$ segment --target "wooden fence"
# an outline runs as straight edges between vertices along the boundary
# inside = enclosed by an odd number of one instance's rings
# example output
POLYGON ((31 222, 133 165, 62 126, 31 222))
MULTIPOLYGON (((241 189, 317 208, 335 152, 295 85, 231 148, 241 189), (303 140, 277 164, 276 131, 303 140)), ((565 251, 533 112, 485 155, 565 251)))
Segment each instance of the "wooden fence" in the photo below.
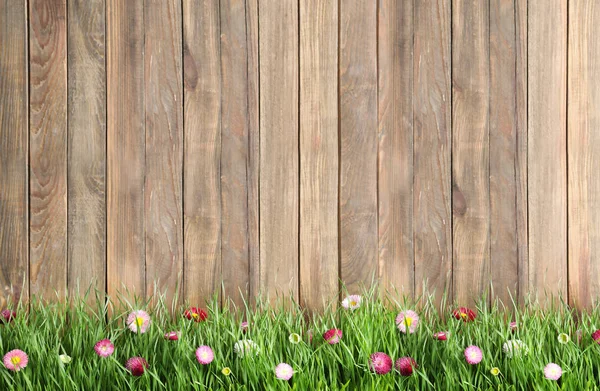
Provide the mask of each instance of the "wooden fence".
POLYGON ((217 292, 240 301, 240 294, 293 294, 303 305, 319 309, 323 301, 337 297, 340 279, 352 293, 375 278, 383 288, 396 287, 407 295, 421 295, 424 281, 439 295, 445 289, 463 304, 493 284, 495 295, 504 300, 530 292, 568 295, 570 303, 588 307, 600 292, 600 3, 594 0, 378 0, 0 0, 0 297, 52 296, 85 288, 91 281, 112 295, 124 286, 141 295, 151 294, 155 283, 172 298, 175 290, 196 304, 217 292))

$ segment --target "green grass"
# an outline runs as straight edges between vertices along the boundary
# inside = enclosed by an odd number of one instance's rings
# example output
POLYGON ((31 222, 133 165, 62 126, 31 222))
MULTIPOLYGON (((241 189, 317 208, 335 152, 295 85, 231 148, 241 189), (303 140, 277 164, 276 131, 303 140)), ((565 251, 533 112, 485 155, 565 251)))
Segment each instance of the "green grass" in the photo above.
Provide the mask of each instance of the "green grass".
POLYGON ((206 322, 196 323, 181 317, 184 307, 178 308, 173 315, 162 300, 150 308, 142 303, 109 316, 108 305, 90 310, 81 299, 70 304, 42 304, 34 299, 27 308, 21 304, 16 308, 18 318, 8 325, 0 325, 0 355, 17 348, 29 354, 29 366, 17 373, 0 367, 0 389, 73 390, 181 389, 208 390, 374 390, 421 389, 458 390, 487 389, 512 390, 555 389, 574 390, 597 389, 600 382, 600 346, 593 341, 591 334, 600 324, 600 308, 578 315, 563 303, 543 311, 534 303, 527 303, 518 311, 503 308, 497 304, 488 307, 484 298, 477 307, 477 320, 466 324, 451 317, 451 305, 439 313, 428 298, 412 303, 374 300, 373 290, 364 294, 361 308, 354 311, 329 307, 319 315, 309 316, 293 304, 285 309, 280 303, 269 306, 260 300, 253 310, 235 308, 231 304, 220 310, 214 302, 208 306, 209 317, 206 322), (376 375, 369 370, 369 355, 378 351, 385 352, 395 359, 402 356, 412 356, 420 366, 411 377, 403 377, 395 370, 385 375, 376 375), (153 322, 147 334, 135 335, 124 326, 124 319, 132 308, 145 309, 151 314, 153 322), (395 317, 401 309, 415 309, 421 316, 416 334, 401 334, 395 324, 395 317), (253 339, 261 348, 260 356, 239 358, 233 351, 234 342, 244 338, 253 339), (528 344, 530 354, 510 359, 502 352, 502 344, 513 337, 528 344), (130 356, 142 356, 148 360, 150 368, 142 377, 132 377, 123 365, 130 356), (115 346, 114 355, 104 359, 96 356, 92 346, 102 338, 110 338, 115 346), (464 348, 472 344, 478 345, 485 354, 480 365, 467 365, 463 355, 464 348), (210 345, 216 356, 211 364, 203 366, 196 361, 195 350, 200 345, 210 345), (288 383, 274 376, 274 366, 284 361, 294 368, 295 374, 288 383), (544 379, 543 369, 551 361, 563 367, 563 377, 557 382, 544 379), (343 330, 342 342, 336 345, 325 344, 322 332, 335 327, 343 330), (166 341, 162 335, 170 330, 181 330, 180 341, 166 341), (432 339, 434 331, 451 331, 447 342, 432 339), (294 332, 303 336, 303 341, 292 345, 287 338, 294 332), (561 345, 556 337, 562 332, 569 334, 572 341, 561 345), (71 364, 63 365, 58 356, 65 353, 72 357, 71 364), (248 320, 250 325, 246 335, 240 328, 241 320, 248 320), (518 330, 513 334, 508 325, 511 320, 518 321, 518 330), (491 367, 499 367, 501 375, 494 378, 490 373, 491 367), (231 367, 232 374, 228 377, 220 373, 223 367, 231 367), (582 329, 583 339, 578 343, 575 331, 582 329), (311 344, 308 339, 307 330, 313 330, 314 338, 311 344))

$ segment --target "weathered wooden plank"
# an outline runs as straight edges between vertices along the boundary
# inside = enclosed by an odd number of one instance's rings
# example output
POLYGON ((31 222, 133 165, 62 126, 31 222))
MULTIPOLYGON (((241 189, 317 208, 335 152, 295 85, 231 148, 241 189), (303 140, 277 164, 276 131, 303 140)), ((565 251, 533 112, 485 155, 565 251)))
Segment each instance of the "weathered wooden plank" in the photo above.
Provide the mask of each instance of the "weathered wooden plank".
POLYGON ((409 296, 414 294, 413 201, 413 1, 382 0, 379 4, 378 15, 378 119, 379 123, 378 182, 379 201, 378 205, 379 261, 379 276, 382 288, 392 293, 397 288, 400 293, 409 296))
POLYGON ((489 2, 460 1, 453 2, 452 13, 453 26, 452 31, 452 161, 453 247, 453 273, 454 299, 460 303, 475 303, 488 287, 490 276, 490 208, 489 171, 489 69, 489 2))
POLYGON ((291 296, 297 299, 298 289, 298 206, 299 202, 298 137, 298 3, 293 1, 268 2, 259 1, 260 109, 260 274, 261 288, 269 298, 274 299, 278 293, 287 298, 291 296))
POLYGON ((66 0, 30 0, 29 5, 30 39, 29 43, 30 57, 30 224, 30 283, 31 293, 48 299, 56 297, 55 291, 64 296, 67 286, 67 93, 66 64, 67 60, 66 39, 66 0))
POLYGON ((566 165, 566 102, 567 18, 567 0, 560 0, 551 2, 530 1, 528 6, 528 144, 529 268, 529 290, 538 294, 543 303, 545 294, 567 294, 567 225, 566 204, 567 200, 566 165))
POLYGON ((145 146, 144 57, 144 33, 143 0, 122 1, 118 0, 107 0, 106 16, 107 118, 107 279, 108 293, 114 300, 117 293, 124 293, 124 287, 131 292, 127 297, 131 299, 133 293, 143 296, 145 292, 145 231, 144 208, 145 146))
POLYGON ((221 88, 219 0, 184 0, 183 5, 183 20, 184 42, 183 46, 184 66, 184 296, 193 303, 202 304, 220 290, 221 282, 221 180, 220 164, 221 158, 221 88))
POLYGON ((415 266, 415 295, 419 296, 425 292, 422 285, 425 281, 429 292, 435 291, 435 300, 439 303, 445 290, 452 298, 452 252, 451 181, 451 132, 450 31, 451 21, 450 2, 446 0, 427 0, 414 2, 414 95, 413 99, 414 117, 414 176, 413 195, 415 266))
POLYGON ((600 257, 600 182, 597 177, 600 170, 600 114, 600 4, 592 0, 569 1, 568 62, 568 203, 569 244, 568 263, 569 281, 569 302, 580 309, 590 309, 597 300, 600 293, 600 257))
POLYGON ((221 188, 222 210, 222 229, 221 258, 223 278, 223 298, 230 297, 238 307, 243 306, 243 298, 248 298, 249 280, 248 194, 249 126, 248 101, 248 59, 246 13, 246 3, 242 0, 221 0, 220 7, 221 39, 221 76, 222 93, 221 122, 221 188))
POLYGON ((183 131, 182 38, 181 0, 146 0, 144 7, 144 26, 152 26, 145 29, 145 77, 146 175, 144 192, 145 196, 146 258, 146 294, 150 296, 155 288, 161 293, 166 293, 166 303, 171 304, 175 296, 181 297, 183 262, 183 238, 182 195, 183 131))
POLYGON ((348 291, 357 294, 363 284, 369 287, 374 277, 378 278, 377 187, 377 71, 377 3, 369 0, 360 0, 340 3, 340 47, 339 60, 340 74, 339 79, 340 97, 340 210, 341 277, 348 291))
POLYGON ((300 186, 300 303, 313 310, 318 310, 337 298, 338 288, 338 151, 338 104, 337 100, 338 86, 337 80, 338 70, 337 52, 338 48, 338 4, 334 2, 323 2, 319 0, 301 0, 300 6, 300 186))
MULTIPOLYGON (((105 57, 105 0, 73 0, 68 7, 68 187, 68 286, 71 293, 84 294, 89 287, 103 291, 106 287, 106 216, 105 188, 106 156, 106 80, 105 57)), ((89 298, 95 300, 95 294, 91 292, 89 298)))
POLYGON ((28 110, 29 94, 27 67, 28 57, 27 12, 27 2, 23 0, 2 0, 0 4, 0 67, 2 74, 0 78, 0 256, 0 307, 5 308, 9 298, 15 303, 22 299, 27 301, 29 293, 29 273, 28 250, 29 244, 28 149, 28 110))

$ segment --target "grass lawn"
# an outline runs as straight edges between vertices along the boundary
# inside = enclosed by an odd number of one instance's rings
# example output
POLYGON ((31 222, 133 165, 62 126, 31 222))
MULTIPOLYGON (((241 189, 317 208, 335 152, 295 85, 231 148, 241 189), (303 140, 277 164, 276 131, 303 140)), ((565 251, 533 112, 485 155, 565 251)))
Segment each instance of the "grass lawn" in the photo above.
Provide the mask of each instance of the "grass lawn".
POLYGON ((231 305, 221 309, 215 304, 186 313, 187 305, 173 311, 159 298, 156 305, 132 304, 122 312, 109 310, 109 305, 90 308, 80 299, 69 305, 31 302, 28 309, 22 304, 13 309, 16 315, 11 320, 5 310, 0 330, 0 354, 4 355, 16 349, 21 350, 4 357, 4 365, 0 369, 0 389, 69 390, 187 389, 200 390, 389 390, 407 389, 470 390, 598 389, 600 381, 600 333, 593 334, 600 327, 599 308, 578 315, 563 303, 543 311, 530 301, 517 312, 497 305, 488 306, 483 299, 473 312, 448 305, 439 313, 427 298, 414 302, 381 302, 370 292, 363 293, 355 309, 332 306, 319 315, 310 316, 295 306, 267 305, 259 301, 255 309, 236 309, 231 305), (109 339, 96 347, 98 341, 109 339))

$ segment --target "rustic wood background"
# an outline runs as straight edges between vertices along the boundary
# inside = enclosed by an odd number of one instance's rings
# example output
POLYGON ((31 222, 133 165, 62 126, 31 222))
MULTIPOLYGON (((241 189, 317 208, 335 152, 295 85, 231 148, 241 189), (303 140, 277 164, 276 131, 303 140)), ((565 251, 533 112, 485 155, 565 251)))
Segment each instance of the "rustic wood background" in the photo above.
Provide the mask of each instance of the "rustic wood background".
POLYGON ((495 296, 505 300, 531 292, 567 295, 572 304, 589 307, 600 291, 600 2, 593 0, 87 0, 0 0, 0 300, 37 295, 48 298, 84 289, 91 283, 112 295, 126 287, 139 295, 151 295, 155 284, 171 298, 175 292, 197 304, 216 292, 239 303, 241 296, 291 294, 304 305, 317 309, 338 295, 340 279, 352 293, 376 279, 382 288, 417 296, 424 292, 423 282, 439 296, 444 289, 464 304, 493 284, 495 296))

